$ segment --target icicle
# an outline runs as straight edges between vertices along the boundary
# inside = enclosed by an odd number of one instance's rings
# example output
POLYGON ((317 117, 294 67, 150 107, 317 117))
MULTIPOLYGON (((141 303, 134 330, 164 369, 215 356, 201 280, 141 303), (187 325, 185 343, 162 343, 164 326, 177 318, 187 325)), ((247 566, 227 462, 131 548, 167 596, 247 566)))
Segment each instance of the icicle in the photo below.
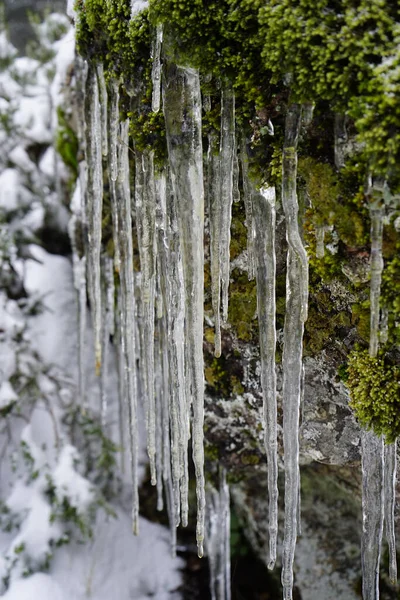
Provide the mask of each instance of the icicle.
POLYGON ((163 33, 163 28, 160 24, 156 26, 155 34, 152 46, 152 57, 153 61, 152 68, 152 111, 157 113, 160 109, 161 101, 161 74, 162 70, 161 59, 161 52, 163 33))
POLYGON ((307 258, 298 229, 298 207, 296 189, 297 157, 297 145, 301 116, 301 106, 293 103, 288 109, 285 126, 285 139, 283 152, 282 201, 285 214, 288 244, 286 304, 284 331, 283 366, 283 427, 285 474, 285 516, 282 570, 283 600, 292 600, 293 576, 293 565, 297 534, 297 513, 299 493, 299 417, 301 390, 302 362, 302 344, 304 325, 307 313, 308 291, 308 271, 307 258))
POLYGON ((265 444, 268 466, 269 518, 269 553, 268 566, 271 570, 275 566, 278 522, 278 493, 277 480, 278 476, 277 453, 277 417, 275 355, 276 345, 275 312, 275 279, 276 269, 275 246, 275 187, 261 189, 259 194, 253 193, 253 215, 254 231, 257 242, 255 247, 256 253, 257 303, 260 338, 261 372, 265 435, 265 444))
POLYGON ((386 537, 389 549, 389 576, 390 580, 393 584, 397 584, 397 564, 396 551, 395 528, 395 509, 396 487, 397 461, 397 443, 396 441, 389 445, 385 445, 385 455, 384 460, 385 470, 384 477, 385 521, 386 537))
MULTIPOLYGON (((86 354, 85 349, 86 319, 86 302, 87 298, 86 289, 86 255, 79 256, 83 251, 82 243, 83 239, 82 230, 82 224, 78 216, 74 213, 69 224, 69 234, 71 242, 73 257, 73 268, 74 286, 77 293, 78 307, 78 391, 79 403, 86 409, 85 378, 86 354)), ((77 191, 80 192, 80 184, 78 184, 77 191)))
POLYGON ((160 320, 157 320, 155 336, 154 352, 155 350, 154 361, 155 389, 155 444, 156 450, 155 459, 156 475, 157 497, 157 510, 162 511, 164 507, 163 500, 163 474, 164 470, 163 459, 164 442, 165 438, 163 428, 164 428, 163 415, 163 390, 164 384, 163 377, 164 375, 162 361, 162 354, 164 350, 161 338, 162 333, 160 324, 160 320))
POLYGON ((239 168, 239 160, 236 141, 235 142, 234 156, 233 167, 233 202, 237 203, 240 202, 239 178, 240 169, 239 168))
POLYGON ((339 169, 343 168, 345 164, 345 152, 346 146, 348 139, 346 127, 347 117, 343 114, 336 113, 334 120, 334 159, 336 168, 339 169))
MULTIPOLYGON (((363 600, 377 600, 379 596, 379 569, 383 529, 384 509, 384 500, 388 506, 392 499, 388 498, 384 499, 384 444, 383 438, 375 435, 373 431, 363 431, 361 439, 362 445, 362 498, 363 526, 361 550, 362 554, 363 590, 363 600)), ((383 212, 381 207, 382 195, 380 186, 377 182, 371 189, 370 215, 371 219, 371 270, 370 293, 370 341, 369 352, 371 357, 376 357, 378 352, 379 336, 379 306, 381 279, 383 267, 382 248, 383 224, 383 212)), ((389 484, 386 491, 390 491, 389 484)))
POLYGON ((107 422, 107 414, 108 404, 107 391, 108 359, 109 353, 110 337, 114 332, 114 323, 115 317, 114 313, 115 289, 114 284, 113 261, 107 256, 103 256, 103 296, 102 300, 103 320, 102 359, 101 376, 101 418, 103 427, 105 427, 107 422))
POLYGON ((248 168, 248 158, 245 138, 242 136, 240 147, 240 157, 242 173, 244 199, 246 219, 247 234, 248 276, 249 280, 254 279, 255 275, 255 253, 253 233, 252 194, 252 187, 249 179, 248 168))
POLYGON ((123 321, 120 286, 117 289, 117 309, 115 313, 115 344, 117 355, 118 389, 118 415, 119 437, 121 464, 121 472, 125 475, 125 464, 126 450, 125 433, 126 429, 125 410, 125 401, 126 393, 125 389, 126 377, 124 338, 122 335, 122 323, 123 321))
POLYGON ((93 325, 95 341, 96 374, 100 374, 101 360, 101 350, 102 332, 100 254, 101 250, 102 222, 103 182, 101 145, 102 147, 102 128, 98 86, 96 74, 94 68, 90 66, 86 85, 85 108, 86 142, 87 168, 86 214, 88 229, 88 288, 91 307, 93 315, 93 325))
POLYGON ((108 170, 111 196, 111 212, 113 228, 114 262, 115 271, 119 273, 120 267, 120 254, 118 234, 118 216, 116 194, 116 187, 115 183, 118 176, 118 163, 117 154, 119 127, 119 82, 113 78, 110 83, 110 94, 111 98, 108 123, 109 131, 109 141, 110 149, 108 166, 108 170))
POLYGON ((177 539, 176 528, 176 515, 179 514, 179 488, 178 491, 178 505, 176 505, 176 494, 171 469, 171 447, 170 424, 169 397, 169 376, 168 353, 168 347, 169 341, 167 335, 167 326, 165 314, 160 323, 161 364, 162 370, 162 381, 163 383, 161 392, 162 414, 162 430, 163 452, 163 468, 162 473, 167 502, 167 506, 171 533, 171 550, 172 556, 176 556, 176 543, 177 539))
POLYGON ((302 123, 304 127, 308 127, 311 123, 312 122, 315 105, 314 103, 304 103, 302 109, 302 123))
POLYGON ((325 254, 324 237, 325 239, 325 227, 323 226, 317 226, 315 231, 316 241, 316 257, 319 258, 323 258, 325 254))
POLYGON ((133 531, 137 535, 139 522, 138 515, 138 442, 137 409, 136 360, 136 353, 135 304, 133 257, 131 206, 129 183, 129 161, 128 157, 129 145, 129 119, 120 124, 120 130, 118 146, 118 177, 116 183, 116 195, 118 214, 118 235, 120 246, 121 259, 120 276, 121 310, 121 339, 124 356, 125 375, 124 390, 127 399, 131 452, 131 465, 133 489, 133 504, 132 509, 133 531))
POLYGON ((97 77, 98 84, 100 97, 101 115, 101 121, 102 149, 102 153, 105 158, 108 154, 108 97, 106 85, 104 75, 104 69, 102 63, 97 63, 96 67, 97 77))
POLYGON ((141 354, 145 397, 147 433, 147 447, 150 464, 151 484, 155 486, 157 481, 155 460, 156 456, 156 441, 154 375, 154 330, 155 272, 155 194, 154 171, 154 156, 153 152, 141 154, 135 151, 136 176, 135 182, 136 219, 141 273, 141 300, 143 324, 143 330, 142 334, 143 346, 141 354))
POLYGON ((221 211, 222 207, 221 192, 221 164, 220 155, 218 151, 215 136, 210 134, 208 140, 208 192, 209 206, 210 228, 211 279, 212 303, 214 318, 215 337, 214 346, 214 353, 217 358, 221 355, 221 308, 220 310, 221 290, 220 256, 221 228, 221 211))
POLYGON ((228 318, 228 297, 230 273, 230 232, 232 211, 233 193, 233 178, 235 147, 235 99, 233 90, 225 84, 221 91, 221 137, 220 144, 221 176, 221 190, 219 198, 221 219, 220 228, 220 269, 222 304, 222 318, 226 322, 228 318))
POLYGON ((383 210, 379 205, 379 197, 371 206, 370 210, 371 224, 371 257, 370 261, 371 267, 370 294, 370 344, 369 351, 371 356, 374 357, 377 355, 379 342, 379 307, 381 282, 383 266, 382 249, 383 225, 383 210))
POLYGON ((193 457, 196 475, 197 509, 197 540, 199 557, 203 554, 205 493, 204 488, 204 461, 203 438, 204 404, 203 345, 204 247, 203 237, 204 221, 204 204, 201 113, 201 100, 199 74, 195 69, 177 67, 169 63, 164 70, 163 99, 168 152, 173 186, 176 203, 176 209, 183 262, 185 309, 185 346, 193 409, 192 439, 193 457))
POLYGON ((363 600, 379 600, 379 570, 384 512, 383 484, 384 468, 384 455, 383 438, 375 435, 373 431, 363 431, 361 437, 362 461, 362 503, 363 521, 362 542, 361 546, 363 579, 362 584, 363 600))
POLYGON ((230 501, 229 488, 226 482, 226 472, 224 468, 220 466, 219 485, 219 492, 212 488, 207 495, 207 538, 206 542, 210 568, 210 589, 213 600, 230 600, 231 596, 230 573, 230 501))

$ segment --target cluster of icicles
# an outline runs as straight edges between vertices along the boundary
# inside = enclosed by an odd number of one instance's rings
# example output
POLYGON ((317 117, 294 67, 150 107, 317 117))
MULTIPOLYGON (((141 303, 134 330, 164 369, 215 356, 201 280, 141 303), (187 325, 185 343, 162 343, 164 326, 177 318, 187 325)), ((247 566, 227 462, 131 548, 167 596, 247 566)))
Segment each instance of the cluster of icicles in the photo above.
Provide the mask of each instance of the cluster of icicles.
MULTIPOLYGON (((163 169, 155 169, 153 151, 141 153, 129 147, 129 120, 119 121, 119 83, 116 79, 106 85, 102 65, 81 64, 79 85, 83 92, 80 136, 85 153, 79 178, 80 202, 75 202, 71 230, 74 253, 74 270, 80 310, 80 396, 84 403, 85 391, 83 364, 86 300, 88 292, 94 325, 96 368, 101 377, 103 421, 107 419, 106 370, 109 339, 113 334, 119 359, 120 391, 129 418, 130 460, 133 485, 133 531, 138 533, 138 397, 144 398, 151 480, 158 490, 158 508, 162 508, 164 487, 171 526, 173 552, 176 545, 176 526, 188 522, 188 445, 190 437, 196 476, 198 554, 202 556, 206 528, 214 599, 230 599, 229 546, 229 491, 222 468, 219 492, 210 493, 206 508, 203 443, 204 395, 203 351, 204 220, 205 199, 210 225, 212 300, 215 322, 215 356, 221 356, 221 322, 227 321, 230 271, 229 252, 232 203, 237 196, 240 167, 248 233, 248 277, 256 277, 266 452, 268 461, 269 529, 269 568, 275 567, 278 525, 275 289, 275 189, 269 186, 258 190, 249 178, 246 143, 235 130, 235 100, 232 88, 226 86, 221 89, 221 132, 219 138, 209 136, 207 156, 203 163, 202 132, 202 99, 198 71, 170 64, 161 66, 162 30, 158 28, 153 45, 153 111, 164 110, 169 164, 163 169), (102 251, 103 163, 108 164, 114 255, 113 260, 102 251), (140 260, 140 273, 134 273, 133 222, 136 229, 140 260), (134 152, 135 174, 129 172, 129 152, 134 152), (114 274, 118 274, 119 286, 114 287, 114 274), (131 199, 131 180, 135 191, 131 199)), ((298 226, 298 207, 296 191, 297 144, 302 118, 302 107, 295 103, 288 108, 283 152, 282 201, 286 221, 288 248, 283 363, 283 430, 285 477, 285 512, 282 569, 283 599, 292 599, 294 555, 300 520, 299 419, 303 377, 302 356, 303 328, 307 317, 308 283, 307 257, 298 226)), ((387 447, 371 433, 363 433, 363 532, 362 551, 364 600, 378 599, 378 577, 384 513, 389 542, 391 578, 396 579, 394 527, 395 444, 387 447)), ((376 356, 379 321, 379 295, 382 266, 382 216, 378 208, 372 212, 371 354, 376 356)))

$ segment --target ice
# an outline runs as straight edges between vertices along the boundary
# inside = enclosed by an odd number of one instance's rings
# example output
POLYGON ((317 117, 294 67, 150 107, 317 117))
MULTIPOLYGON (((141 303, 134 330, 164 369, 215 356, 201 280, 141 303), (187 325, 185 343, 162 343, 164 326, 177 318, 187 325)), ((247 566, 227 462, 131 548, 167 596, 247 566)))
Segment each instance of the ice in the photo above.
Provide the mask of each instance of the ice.
POLYGON ((118 161, 117 157, 119 117, 119 82, 113 78, 110 83, 110 88, 111 100, 109 110, 109 144, 110 148, 108 168, 110 184, 111 198, 111 210, 113 229, 114 257, 114 267, 118 273, 120 269, 120 254, 118 232, 118 216, 116 194, 116 187, 115 183, 118 176, 118 161))
POLYGON ((395 510, 396 488, 397 464, 397 443, 396 441, 389 445, 385 445, 384 468, 384 500, 385 504, 384 511, 386 537, 389 549, 389 577, 392 583, 397 584, 397 567, 396 550, 395 527, 395 510))
POLYGON ((220 156, 221 164, 220 168, 221 186, 221 190, 218 199, 220 206, 220 269, 221 285, 222 307, 222 316, 225 323, 228 318, 228 298, 230 271, 230 232, 232 212, 233 192, 233 178, 235 151, 235 99, 233 90, 226 86, 221 89, 221 123, 220 156))
POLYGON ((206 546, 210 568, 210 588, 212 600, 231 600, 230 550, 230 499, 229 488, 226 482, 226 472, 224 468, 220 466, 219 485, 219 491, 212 488, 207 492, 207 533, 206 546))
POLYGON ((129 119, 120 124, 118 148, 118 177, 116 183, 116 193, 118 216, 118 234, 120 249, 121 264, 120 269, 120 284, 121 304, 120 335, 125 375, 124 390, 128 410, 129 422, 131 471, 133 492, 132 509, 132 521, 134 534, 138 533, 139 520, 138 515, 139 502, 138 497, 138 440, 137 407, 136 360, 135 294, 134 283, 132 229, 131 202, 129 183, 129 159, 128 155, 129 147, 129 119))
POLYGON ((261 370, 261 379, 263 394, 263 403, 265 438, 265 447, 267 456, 268 468, 269 517, 269 554, 268 565, 271 570, 276 562, 276 551, 278 520, 278 491, 277 482, 278 476, 277 453, 277 416, 275 359, 276 343, 275 312, 275 283, 276 269, 275 246, 275 187, 261 188, 258 194, 254 191, 252 195, 254 232, 258 243, 255 245, 256 261, 257 303, 260 340, 261 370))
POLYGON ((296 188, 297 160, 297 144, 301 120, 301 106, 293 103, 288 109, 285 126, 285 136, 283 156, 282 191, 282 202, 285 215, 288 244, 286 296, 286 305, 284 329, 283 366, 283 430, 285 477, 285 515, 282 570, 283 600, 292 600, 293 578, 293 565, 297 535, 299 485, 299 417, 301 393, 302 367, 302 347, 304 324, 307 314, 308 292, 308 271, 307 256, 299 233, 298 222, 298 208, 296 188))
POLYGON ((246 223, 247 233, 247 253, 248 259, 247 264, 248 276, 250 280, 255 278, 255 255, 253 227, 252 185, 249 178, 248 167, 248 159, 246 143, 244 136, 242 136, 240 143, 240 158, 242 173, 244 202, 245 206, 246 223))
POLYGON ((152 57, 153 61, 152 68, 152 112, 159 112, 161 105, 161 76, 162 70, 161 57, 161 53, 163 33, 163 29, 161 24, 158 24, 155 31, 152 48, 152 57))
POLYGON ((140 358, 143 372, 146 413, 147 435, 147 445, 150 464, 151 481, 152 485, 156 485, 156 433, 154 377, 154 340, 155 298, 155 262, 156 258, 155 217, 154 152, 142 153, 136 152, 135 200, 136 204, 136 222, 140 260, 141 274, 142 339, 143 341, 140 358))
POLYGON ((203 339, 204 252, 203 230, 204 226, 204 201, 202 147, 201 101, 199 74, 196 70, 167 64, 163 74, 163 106, 166 128, 168 154, 175 200, 183 267, 185 318, 185 352, 187 359, 187 371, 193 408, 192 435, 193 458, 196 476, 197 510, 197 528, 196 533, 199 557, 203 554, 205 498, 203 432, 204 410, 203 339))
POLYGON ((222 207, 221 198, 221 159, 216 144, 215 136, 211 134, 208 141, 208 153, 207 157, 208 163, 207 175, 208 179, 208 196, 210 227, 211 280, 212 300, 215 332, 214 353, 217 358, 221 355, 221 286, 220 259, 221 231, 221 211, 222 207))
POLYGON ((108 97, 104 73, 104 68, 102 63, 97 63, 96 67, 98 86, 99 92, 99 96, 101 111, 101 126, 102 148, 102 153, 105 158, 108 154, 108 97))
POLYGON ((362 586, 363 600, 379 600, 379 569, 383 528, 384 510, 383 480, 384 470, 384 445, 382 437, 377 437, 373 431, 363 431, 361 437, 362 463, 362 507, 363 521, 361 550, 362 568, 362 586))
POLYGON ((102 135, 101 114, 97 79, 95 70, 90 67, 87 79, 85 101, 86 150, 87 156, 86 216, 88 228, 87 236, 88 240, 88 290, 92 313, 92 317, 95 341, 95 354, 96 372, 100 375, 101 363, 102 324, 101 299, 101 273, 100 262, 102 230, 103 183, 102 160, 102 135))

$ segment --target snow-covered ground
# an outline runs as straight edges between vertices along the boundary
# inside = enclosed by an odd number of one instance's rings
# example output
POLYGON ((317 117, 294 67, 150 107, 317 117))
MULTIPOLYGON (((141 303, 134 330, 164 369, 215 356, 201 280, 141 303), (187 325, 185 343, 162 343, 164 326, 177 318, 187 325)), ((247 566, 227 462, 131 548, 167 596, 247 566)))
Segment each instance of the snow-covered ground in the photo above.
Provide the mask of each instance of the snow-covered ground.
MULTIPOLYGON (((84 472, 83 463, 64 421, 78 388, 77 303, 70 258, 47 253, 34 239, 44 222, 46 211, 58 202, 56 174, 63 177, 63 169, 52 148, 56 128, 55 109, 62 101, 61 92, 74 51, 72 32, 64 16, 50 17, 50 23, 65 23, 66 33, 52 46, 56 55, 43 65, 35 58, 17 58, 4 33, 0 31, 0 58, 9 58, 10 66, 0 74, 0 109, 9 120, 0 132, 0 142, 5 151, 0 162, 0 268, 2 286, 9 291, 0 293, 0 412, 0 523, 4 530, 0 535, 0 576, 3 580, 3 597, 7 600, 108 600, 179 599, 182 561, 171 557, 169 530, 140 518, 140 537, 133 537, 129 509, 116 498, 106 501, 107 510, 98 504, 99 492, 90 472, 84 472), (35 158, 31 151, 40 144, 41 155, 35 158), (91 523, 92 535, 84 534, 86 523, 91 523)), ((98 415, 100 403, 99 380, 95 375, 92 336, 88 325, 86 358, 87 394, 90 414, 98 415)), ((118 414, 116 360, 111 351, 109 362, 108 393, 109 400, 108 433, 118 445, 118 414)), ((141 476, 145 475, 145 438, 142 434, 140 449, 141 476)), ((47 24, 41 28, 42 40, 46 45, 47 24)), ((126 480, 121 486, 125 491, 129 485, 126 480)), ((60 208, 59 214, 65 215, 65 209, 60 208)))

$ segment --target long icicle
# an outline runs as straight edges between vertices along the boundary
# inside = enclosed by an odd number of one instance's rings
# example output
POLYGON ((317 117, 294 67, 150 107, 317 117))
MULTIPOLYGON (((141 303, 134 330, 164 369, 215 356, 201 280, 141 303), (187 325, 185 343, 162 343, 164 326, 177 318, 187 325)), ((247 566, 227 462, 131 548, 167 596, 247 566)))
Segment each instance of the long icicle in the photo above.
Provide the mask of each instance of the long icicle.
MULTIPOLYGON (((384 442, 383 437, 377 437, 373 431, 363 431, 361 437, 362 459, 362 501, 363 523, 361 550, 362 554, 363 594, 363 600, 379 600, 379 570, 383 529, 384 513, 384 442)), ((371 357, 377 357, 379 342, 379 311, 381 280, 383 268, 382 247, 383 227, 382 191, 377 184, 371 187, 372 198, 370 206, 371 228, 371 255, 370 308, 370 341, 369 352, 371 357)))
POLYGON ((208 137, 208 149, 207 164, 209 210, 210 226, 210 242, 212 303, 214 318, 215 339, 214 346, 214 353, 217 358, 221 355, 221 276, 220 272, 221 212, 222 208, 221 193, 221 163, 220 154, 218 150, 216 136, 211 133, 208 137))
POLYGON ((92 65, 89 69, 86 85, 85 107, 86 144, 87 164, 86 217, 88 228, 88 286, 89 296, 93 318, 93 324, 95 344, 95 353, 96 373, 100 375, 101 361, 102 327, 101 296, 101 274, 100 263, 102 228, 103 185, 102 162, 102 127, 99 94, 96 72, 92 65))
POLYGON ((265 443, 268 465, 269 521, 269 553, 268 566, 271 570, 275 566, 278 523, 278 496, 277 431, 276 376, 275 365, 276 338, 275 315, 275 283, 276 269, 275 246, 275 187, 262 188, 259 194, 253 193, 253 214, 254 231, 257 241, 255 246, 256 258, 257 304, 260 340, 261 370, 265 435, 265 443))
POLYGON ((141 300, 143 324, 143 346, 141 354, 143 365, 147 434, 147 447, 150 464, 151 484, 155 486, 157 481, 156 468, 156 432, 154 378, 154 320, 155 276, 155 194, 154 171, 154 152, 142 154, 136 151, 135 156, 136 171, 135 186, 136 220, 141 270, 141 300))
POLYGON ((163 104, 166 126, 167 144, 172 180, 176 203, 183 262, 185 309, 186 352, 193 409, 192 438, 193 458, 196 476, 197 510, 197 524, 196 533, 199 557, 203 555, 205 497, 203 433, 204 411, 203 339, 204 253, 203 231, 204 227, 204 200, 202 142, 201 99, 199 74, 195 69, 178 67, 168 62, 163 73, 163 104))
POLYGON ((133 533, 138 534, 139 525, 138 472, 138 441, 137 408, 136 359, 135 297, 134 282, 131 201, 129 183, 129 119, 120 124, 118 147, 118 176, 116 182, 116 194, 118 214, 118 235, 121 259, 120 278, 121 304, 121 339, 123 347, 125 372, 125 384, 124 389, 128 408, 131 454, 131 467, 133 491, 132 514, 133 533))
POLYGON ((284 330, 283 367, 283 427, 285 474, 285 515, 282 572, 283 600, 292 600, 293 578, 293 566, 297 535, 297 518, 299 487, 299 417, 301 390, 302 358, 302 345, 304 325, 307 315, 308 291, 308 269, 307 256, 300 235, 298 225, 298 206, 296 188, 297 160, 297 144, 301 121, 301 106, 293 103, 288 109, 285 126, 285 137, 283 153, 282 190, 282 202, 285 214, 288 245, 286 303, 284 330))
POLYGON ((224 467, 220 466, 219 471, 219 490, 212 488, 207 491, 207 533, 206 546, 210 568, 210 588, 212 600, 231 600, 231 594, 230 543, 230 500, 229 487, 226 481, 226 471, 224 467))
POLYGON ((248 277, 250 281, 255 278, 255 252, 254 245, 253 222, 252 192, 252 188, 248 171, 248 157, 245 137, 242 135, 240 142, 240 159, 242 172, 243 192, 246 219, 247 237, 247 254, 248 258, 247 263, 248 277))
POLYGON ((161 53, 163 33, 163 28, 162 24, 157 24, 152 44, 152 58, 153 62, 152 67, 152 111, 157 113, 160 109, 161 105, 161 76, 162 70, 161 57, 161 53))
POLYGON ((118 234, 118 214, 116 196, 116 182, 118 175, 118 159, 117 155, 118 141, 119 115, 119 82, 115 79, 111 79, 110 84, 110 101, 108 122, 109 130, 109 158, 108 167, 111 197, 111 212, 113 228, 114 260, 114 268, 117 273, 120 269, 120 254, 118 234))
POLYGON ((395 509, 396 487, 397 463, 397 442, 395 441, 391 444, 385 446, 385 455, 384 459, 385 469, 384 477, 385 521, 386 538, 388 543, 389 553, 389 576, 390 580, 393 584, 397 584, 397 564, 396 549, 395 526, 395 509))
POLYGON ((230 231, 232 214, 233 192, 233 179, 235 152, 236 147, 235 140, 235 96, 232 88, 226 84, 222 87, 221 94, 221 136, 220 140, 221 178, 221 187, 219 199, 221 205, 220 244, 220 267, 222 306, 222 318, 226 322, 228 318, 228 308, 230 269, 230 231))

